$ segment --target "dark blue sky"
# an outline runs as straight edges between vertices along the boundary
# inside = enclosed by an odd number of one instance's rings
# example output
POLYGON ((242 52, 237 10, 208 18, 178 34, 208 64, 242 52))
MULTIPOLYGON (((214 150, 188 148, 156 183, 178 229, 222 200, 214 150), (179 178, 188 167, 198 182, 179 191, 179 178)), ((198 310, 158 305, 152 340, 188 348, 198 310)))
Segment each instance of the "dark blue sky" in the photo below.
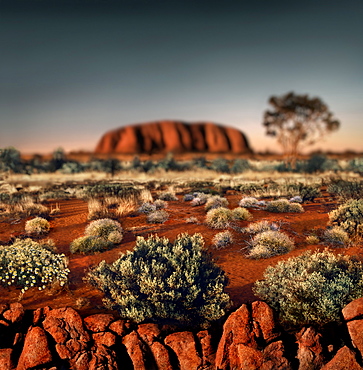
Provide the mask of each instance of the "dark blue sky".
POLYGON ((261 123, 263 113, 268 107, 267 100, 272 95, 281 95, 289 91, 321 97, 341 122, 341 129, 316 147, 337 150, 363 150, 363 0, 333 1, 249 1, 125 1, 120 3, 81 1, 64 3, 38 0, 33 2, 0 2, 0 147, 13 146, 24 152, 49 152, 60 146, 67 150, 92 149, 105 131, 127 124, 160 119, 209 120, 239 128, 246 133, 254 150, 275 149, 275 140, 265 136, 261 123))

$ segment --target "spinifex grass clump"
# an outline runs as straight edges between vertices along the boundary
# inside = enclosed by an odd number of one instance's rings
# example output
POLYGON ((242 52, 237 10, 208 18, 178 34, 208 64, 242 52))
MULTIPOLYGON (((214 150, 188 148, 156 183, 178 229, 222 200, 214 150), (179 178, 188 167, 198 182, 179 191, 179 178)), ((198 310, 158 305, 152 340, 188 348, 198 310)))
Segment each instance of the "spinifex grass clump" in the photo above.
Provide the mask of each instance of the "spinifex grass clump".
POLYGON ((99 237, 91 236, 82 236, 72 241, 70 245, 70 252, 74 254, 79 253, 83 254, 101 252, 112 248, 113 244, 111 241, 99 237))
POLYGON ((348 233, 338 226, 333 227, 333 228, 325 230, 323 237, 324 242, 334 247, 345 247, 349 245, 350 243, 350 239, 348 233))
POLYGON ((85 232, 85 236, 90 236, 99 237, 109 241, 110 236, 112 240, 117 240, 116 244, 117 243, 121 242, 122 238, 122 234, 123 230, 121 226, 117 221, 111 219, 102 219, 93 221, 86 227, 85 232))
POLYGON ((335 210, 331 211, 329 214, 330 223, 338 226, 345 231, 351 236, 357 236, 361 237, 363 233, 363 199, 355 200, 357 199, 352 199, 341 205, 335 210))
POLYGON ((222 229, 227 228, 230 226, 232 219, 233 221, 233 216, 231 210, 221 207, 220 208, 212 209, 211 210, 207 212, 206 218, 206 222, 209 227, 216 229, 222 229))
POLYGON ((295 248, 294 242, 289 236, 282 232, 278 231, 269 230, 256 234, 249 244, 251 248, 248 257, 251 258, 266 258, 287 253, 295 248))
POLYGON ((251 220, 252 218, 252 214, 245 208, 241 207, 237 207, 231 210, 232 216, 233 219, 242 221, 245 220, 251 220))
POLYGON ((163 223, 168 220, 169 216, 169 215, 166 211, 162 210, 157 210, 153 212, 152 212, 147 215, 147 222, 155 224, 156 223, 163 223))
POLYGON ((254 291, 257 296, 264 300, 279 313, 280 319, 284 322, 295 325, 312 325, 317 324, 321 325, 331 322, 339 322, 341 318, 340 313, 341 309, 353 300, 363 296, 363 265, 349 256, 336 255, 326 250, 322 252, 307 252, 299 256, 288 259, 266 269, 264 275, 264 279, 256 282, 254 286, 254 291))
POLYGON ((216 249, 220 249, 224 248, 229 245, 233 242, 233 236, 231 232, 227 230, 216 234, 213 238, 212 241, 213 245, 216 249))
POLYGON ((57 254, 44 247, 40 244, 28 238, 23 240, 17 239, 11 246, 2 246, 0 249, 0 283, 5 286, 9 286, 13 285, 21 288, 23 293, 31 287, 38 287, 39 290, 45 289, 50 284, 57 282, 62 286, 66 283, 69 271, 67 267, 68 262, 64 254, 57 254))
POLYGON ((260 202, 259 201, 257 198, 253 197, 245 197, 240 200, 239 205, 241 207, 249 208, 250 207, 258 207, 260 202))
POLYGON ((304 210, 300 203, 291 203, 286 199, 281 199, 275 200, 267 203, 266 210, 270 212, 277 212, 281 213, 286 212, 295 212, 300 213, 304 212, 304 210))
POLYGON ((161 238, 155 235, 148 238, 138 237, 133 251, 123 255, 111 265, 103 261, 89 273, 87 278, 90 283, 105 294, 104 302, 107 308, 118 310, 121 317, 131 319, 139 323, 147 321, 162 323, 175 323, 183 325, 205 325, 214 320, 218 319, 225 314, 230 304, 229 296, 223 291, 227 283, 227 276, 213 261, 210 254, 203 249, 204 241, 200 234, 189 235, 181 233, 172 244, 167 238, 161 238))
POLYGON ((254 223, 250 223, 244 230, 245 232, 253 234, 257 234, 263 232, 272 230, 274 231, 278 231, 280 227, 279 226, 278 224, 264 220, 262 220, 254 223))
POLYGON ((216 195, 209 197, 205 205, 205 210, 208 211, 212 209, 218 208, 221 207, 227 208, 229 203, 227 199, 217 195, 216 195))
POLYGON ((39 235, 48 233, 50 229, 50 225, 48 221, 46 219, 39 217, 35 218, 27 221, 25 225, 25 230, 28 234, 33 235, 39 235))

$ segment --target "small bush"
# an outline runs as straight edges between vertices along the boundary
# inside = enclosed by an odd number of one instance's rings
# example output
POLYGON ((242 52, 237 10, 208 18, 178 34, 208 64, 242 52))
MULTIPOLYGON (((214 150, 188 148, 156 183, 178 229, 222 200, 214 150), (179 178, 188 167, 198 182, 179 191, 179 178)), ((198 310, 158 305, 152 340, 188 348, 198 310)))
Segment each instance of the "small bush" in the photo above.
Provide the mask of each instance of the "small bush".
POLYGON ((88 220, 94 220, 106 218, 111 216, 112 214, 102 199, 101 199, 92 198, 88 199, 88 220))
POLYGON ((226 231, 218 233, 213 237, 212 242, 215 248, 218 249, 224 248, 229 245, 233 242, 233 236, 231 232, 229 231, 226 231))
POLYGON ((199 222, 197 218, 195 217, 189 217, 185 219, 186 223, 193 223, 198 224, 199 222))
POLYGON ((363 263, 353 260, 350 256, 336 255, 326 250, 322 252, 307 252, 299 256, 278 262, 274 267, 270 266, 264 271, 264 279, 256 282, 254 286, 254 291, 257 296, 264 300, 279 313, 281 321, 295 325, 313 325, 318 324, 322 325, 327 323, 341 320, 341 309, 353 300, 363 296, 363 263))
POLYGON ((299 196, 295 196, 289 199, 290 204, 291 203, 302 203, 303 201, 303 199, 299 196))
POLYGON ((152 212, 147 215, 147 222, 150 223, 163 223, 168 220, 169 216, 169 215, 166 211, 162 210, 158 210, 153 212, 152 212))
POLYGON ((272 230, 273 231, 277 231, 279 230, 279 226, 275 223, 272 223, 265 220, 264 220, 249 224, 244 230, 245 232, 253 234, 257 234, 263 232, 272 230))
POLYGON ((158 210, 162 209, 167 208, 168 204, 166 201, 159 199, 157 200, 155 200, 154 204, 156 208, 156 210, 158 210))
POLYGON ((221 207, 227 208, 229 203, 227 199, 217 195, 216 195, 209 197, 205 205, 205 210, 208 211, 212 209, 218 208, 221 207))
POLYGON ((186 201, 192 201, 194 198, 193 194, 186 194, 185 196, 184 194, 183 200, 186 201))
POLYGON ((197 206, 201 205, 206 204, 206 203, 208 199, 211 195, 210 194, 206 194, 201 192, 198 192, 193 194, 194 198, 191 202, 192 207, 193 206, 197 206))
POLYGON ((230 226, 230 222, 233 220, 233 216, 231 211, 229 209, 220 207, 221 208, 211 209, 211 210, 207 212, 206 218, 206 222, 209 227, 216 229, 222 229, 227 228, 230 226))
POLYGON ((152 212, 156 211, 156 205, 148 202, 145 203, 143 203, 138 210, 138 212, 146 214, 148 214, 152 212))
POLYGON ((348 233, 338 226, 333 227, 333 228, 325 230, 323 237, 324 242, 333 246, 344 247, 349 245, 350 241, 348 233))
POLYGON ((329 214, 330 224, 338 226, 346 232, 351 236, 361 236, 363 221, 363 199, 355 200, 357 199, 351 199, 346 202, 338 207, 338 209, 331 211, 329 214))
POLYGON ((169 201, 177 201, 178 199, 174 192, 170 191, 166 191, 161 193, 160 193, 158 197, 160 200, 169 201))
POLYGON ((122 237, 122 231, 123 231, 121 226, 117 221, 109 219, 102 219, 93 221, 86 227, 85 231, 85 235, 87 236, 91 236, 103 238, 105 240, 109 240, 109 236, 113 233, 117 233, 121 235, 121 239, 122 237))
POLYGON ((39 235, 48 233, 50 229, 50 225, 48 221, 46 219, 39 217, 35 218, 27 221, 25 225, 25 230, 28 234, 35 235, 39 235))
POLYGON ((239 205, 241 207, 249 208, 254 207, 258 207, 259 203, 258 199, 257 199, 254 197, 245 197, 240 200, 239 205))
POLYGON ((269 230, 256 234, 250 243, 251 248, 248 257, 251 258, 266 258, 287 253, 295 248, 294 241, 285 234, 279 231, 269 230))
POLYGON ((232 218, 235 220, 251 220, 252 218, 252 214, 246 209, 242 207, 236 207, 231 211, 232 215, 232 218))
POLYGON ((304 212, 304 210, 300 203, 291 203, 286 199, 279 199, 277 200, 271 201, 267 203, 266 210, 270 212, 276 212, 280 213, 289 212, 295 212, 299 213, 304 212))
POLYGON ((172 243, 166 238, 160 238, 154 235, 148 238, 138 237, 133 251, 123 255, 111 265, 103 261, 89 273, 87 278, 89 282, 105 294, 104 303, 108 309, 118 310, 121 317, 131 319, 138 323, 149 321, 160 323, 175 323, 181 325, 207 326, 210 322, 223 316, 230 305, 229 296, 223 291, 228 281, 225 273, 212 261, 211 256, 203 249, 204 241, 200 234, 189 235, 182 234, 172 243))
POLYGON ((105 251, 111 248, 113 244, 112 242, 99 237, 93 236, 82 236, 72 241, 70 245, 70 252, 74 254, 79 253, 85 254, 105 251))
POLYGON ((4 246, 0 249, 0 283, 4 286, 9 286, 13 285, 22 288, 21 292, 23 293, 30 288, 36 287, 40 290, 44 289, 52 283, 57 282, 62 286, 67 282, 69 270, 67 267, 68 262, 64 254, 56 254, 29 238, 21 240, 17 239, 12 245, 4 246))
POLYGON ((305 240, 306 240, 306 243, 310 245, 319 244, 320 240, 317 236, 313 235, 308 235, 310 236, 307 236, 305 240))

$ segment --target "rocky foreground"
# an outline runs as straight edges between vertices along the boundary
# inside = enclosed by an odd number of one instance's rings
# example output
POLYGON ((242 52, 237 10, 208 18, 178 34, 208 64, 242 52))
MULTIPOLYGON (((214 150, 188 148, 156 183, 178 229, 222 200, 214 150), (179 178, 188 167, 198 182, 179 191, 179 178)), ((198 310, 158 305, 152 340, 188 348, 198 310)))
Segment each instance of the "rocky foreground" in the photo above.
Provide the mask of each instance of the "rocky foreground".
POLYGON ((178 369, 182 370, 237 369, 255 370, 289 369, 310 370, 315 369, 334 370, 345 369, 349 370, 362 369, 363 345, 363 298, 352 302, 343 309, 344 324, 340 327, 335 326, 321 333, 313 327, 304 327, 298 332, 288 332, 283 330, 275 320, 273 311, 266 303, 257 301, 249 305, 243 305, 228 317, 223 327, 223 332, 203 330, 198 332, 184 331, 177 331, 170 326, 159 326, 155 324, 145 324, 135 325, 126 320, 121 320, 110 314, 97 314, 82 318, 77 311, 69 307, 54 309, 47 307, 25 312, 21 303, 0 306, 0 369, 33 370, 73 369, 78 370, 104 370, 129 369, 146 370, 161 369, 165 370, 178 369))

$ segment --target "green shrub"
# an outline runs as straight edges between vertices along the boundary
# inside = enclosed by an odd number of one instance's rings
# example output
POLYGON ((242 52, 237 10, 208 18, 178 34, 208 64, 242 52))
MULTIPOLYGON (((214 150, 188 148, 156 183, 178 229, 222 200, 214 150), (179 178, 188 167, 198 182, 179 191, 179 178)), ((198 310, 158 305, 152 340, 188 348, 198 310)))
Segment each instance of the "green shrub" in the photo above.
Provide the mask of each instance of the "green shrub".
POLYGON ((203 249, 204 241, 200 234, 189 235, 183 234, 177 237, 173 244, 166 238, 161 238, 155 235, 148 238, 138 237, 133 251, 123 255, 111 265, 103 261, 88 274, 88 281, 105 294, 104 303, 107 308, 119 311, 121 317, 131 319, 139 323, 147 321, 162 323, 170 323, 198 325, 206 324, 223 316, 230 305, 229 296, 223 291, 228 281, 225 273, 212 261, 211 256, 203 249))
POLYGON ((39 235, 43 234, 48 233, 50 229, 50 225, 48 221, 46 219, 39 217, 35 218, 27 221, 25 225, 25 230, 28 234, 35 235, 39 235))
POLYGON ((355 200, 357 199, 351 199, 334 210, 329 213, 329 217, 331 225, 337 225, 351 236, 361 236, 362 232, 363 224, 363 199, 355 200))
POLYGON ((95 236, 82 236, 72 241, 70 245, 70 252, 74 254, 77 253, 81 253, 83 254, 99 252, 112 248, 113 243, 103 238, 95 236))
POLYGON ((338 226, 333 227, 333 228, 325 230, 323 237, 324 242, 333 246, 344 247, 349 245, 350 241, 348 233, 338 226))
POLYGON ((219 233, 218 233, 213 237, 212 242, 213 246, 217 249, 221 249, 224 248, 229 245, 233 242, 233 236, 231 232, 229 231, 224 231, 219 233))
POLYGON ((267 203, 266 210, 270 212, 276 212, 280 213, 289 212, 295 212, 300 213, 304 212, 304 210, 300 203, 291 203, 286 199, 279 199, 277 200, 271 201, 267 203))
POLYGON ((327 188, 327 192, 337 196, 341 202, 345 202, 352 199, 359 199, 363 198, 363 181, 350 181, 339 179, 337 180, 331 180, 331 182, 327 188))
POLYGON ((275 223, 272 223, 265 220, 262 220, 254 223, 250 223, 244 230, 245 232, 253 234, 257 234, 263 232, 273 230, 273 231, 277 231, 279 230, 279 226, 275 223))
POLYGON ((305 325, 324 324, 340 320, 340 310, 353 300, 363 296, 363 263, 353 260, 350 256, 336 255, 326 250, 323 252, 313 252, 309 251, 301 255, 278 263, 274 267, 270 266, 265 270, 264 279, 256 282, 254 286, 254 291, 257 296, 264 300, 279 313, 280 320, 295 325, 305 325))
POLYGON ((289 238, 289 236, 282 232, 278 231, 269 230, 256 234, 253 238, 249 244, 251 249, 248 255, 249 258, 266 258, 287 253, 295 248, 293 240, 289 238))
POLYGON ((113 240, 116 238, 115 233, 117 233, 119 239, 121 238, 117 243, 118 243, 122 240, 122 228, 120 224, 116 221, 111 219, 105 218, 107 219, 101 219, 93 221, 86 227, 85 232, 85 236, 92 236, 102 238, 105 240, 109 240, 109 236, 112 235, 113 240))
POLYGON ((206 203, 205 206, 205 210, 208 211, 212 209, 218 208, 221 207, 227 208, 229 203, 227 199, 222 197, 218 195, 215 195, 208 198, 206 203))
POLYGON ((56 254, 29 238, 21 240, 17 239, 12 245, 0 247, 0 283, 5 286, 13 285, 22 288, 22 293, 32 287, 38 287, 39 290, 45 289, 50 283, 57 282, 62 286, 66 283, 69 271, 67 267, 68 262, 64 254, 56 254))
POLYGON ((230 227, 230 223, 233 219, 233 215, 232 213, 229 209, 221 207, 220 208, 212 209, 211 210, 207 212, 206 218, 206 222, 209 227, 216 229, 222 229, 230 227))
POLYGON ((168 220, 169 216, 169 215, 166 211, 162 210, 159 210, 152 212, 147 215, 147 222, 155 224, 156 223, 163 223, 168 220))
POLYGON ((236 207, 231 211, 232 215, 232 218, 235 220, 251 220, 252 218, 252 214, 246 209, 242 207, 236 207))

